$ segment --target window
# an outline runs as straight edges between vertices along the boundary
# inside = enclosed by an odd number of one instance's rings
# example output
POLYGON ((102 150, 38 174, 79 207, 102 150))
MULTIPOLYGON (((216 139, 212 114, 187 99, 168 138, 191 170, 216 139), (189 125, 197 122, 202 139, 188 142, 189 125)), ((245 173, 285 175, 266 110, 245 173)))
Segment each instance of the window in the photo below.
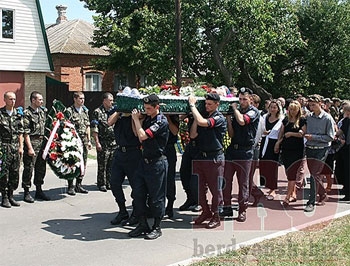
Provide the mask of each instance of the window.
POLYGON ((14 10, 8 9, 0 9, 1 21, 1 40, 13 40, 14 38, 14 10))
POLYGON ((85 76, 85 90, 88 91, 102 91, 102 79, 101 74, 97 73, 86 73, 85 76))
POLYGON ((127 86, 128 86, 128 84, 127 79, 125 75, 123 75, 117 74, 119 75, 115 75, 114 82, 114 91, 118 91, 121 90, 127 86))

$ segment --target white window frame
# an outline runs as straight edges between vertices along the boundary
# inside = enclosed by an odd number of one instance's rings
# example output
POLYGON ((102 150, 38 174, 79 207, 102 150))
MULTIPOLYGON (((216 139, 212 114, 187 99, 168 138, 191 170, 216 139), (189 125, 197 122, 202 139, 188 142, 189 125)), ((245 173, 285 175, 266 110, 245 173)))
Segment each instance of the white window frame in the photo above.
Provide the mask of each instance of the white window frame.
POLYGON ((15 40, 15 28, 16 14, 14 9, 8 8, 0 7, 0 16, 1 20, 0 29, 0 41, 5 42, 14 42, 15 40), (2 26, 3 13, 4 9, 6 11, 12 11, 13 13, 13 20, 12 25, 13 23, 12 34, 12 38, 4 38, 3 35, 3 24, 2 26))
POLYGON ((129 86, 128 80, 126 75, 122 74, 116 74, 114 77, 114 91, 118 91, 121 90, 127 86, 129 86))
POLYGON ((85 91, 102 91, 102 77, 101 73, 95 72, 87 72, 89 73, 85 73, 85 91), (97 79, 96 83, 94 83, 94 78, 98 78, 97 79))

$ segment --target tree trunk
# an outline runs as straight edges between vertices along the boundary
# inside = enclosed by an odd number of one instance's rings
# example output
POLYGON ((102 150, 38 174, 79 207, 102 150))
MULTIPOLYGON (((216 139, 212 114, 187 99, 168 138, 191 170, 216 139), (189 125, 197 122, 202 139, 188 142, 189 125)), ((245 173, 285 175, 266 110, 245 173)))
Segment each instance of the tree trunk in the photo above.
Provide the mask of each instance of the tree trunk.
POLYGON ((231 38, 232 36, 232 32, 228 32, 225 37, 222 41, 221 43, 217 44, 216 41, 215 37, 214 37, 209 29, 206 30, 206 35, 207 35, 210 41, 212 49, 214 62, 215 62, 224 78, 225 84, 228 86, 232 86, 232 72, 226 67, 220 54, 222 49, 231 38))
POLYGON ((241 72, 240 79, 242 82, 244 84, 251 89, 252 89, 255 94, 259 95, 262 100, 263 101, 265 101, 267 99, 271 99, 272 97, 271 93, 267 92, 264 88, 257 84, 251 76, 249 72, 243 59, 241 59, 239 63, 239 65, 241 72))

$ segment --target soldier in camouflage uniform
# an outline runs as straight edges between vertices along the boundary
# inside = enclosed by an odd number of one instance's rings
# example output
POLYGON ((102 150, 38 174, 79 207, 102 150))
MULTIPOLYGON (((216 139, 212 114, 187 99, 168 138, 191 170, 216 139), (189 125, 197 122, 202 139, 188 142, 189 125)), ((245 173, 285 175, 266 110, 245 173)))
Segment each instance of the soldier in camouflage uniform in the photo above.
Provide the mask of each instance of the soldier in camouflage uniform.
POLYGON ((113 94, 106 92, 108 93, 104 93, 102 97, 103 101, 102 105, 93 112, 91 124, 93 137, 95 141, 97 153, 98 172, 97 173, 97 185, 100 191, 107 192, 107 189, 110 189, 110 180, 112 163, 113 159, 113 155, 116 148, 116 142, 114 136, 114 131, 113 126, 108 126, 107 119, 108 121, 109 112, 113 110, 113 94))
MULTIPOLYGON (((66 109, 70 113, 69 120, 73 123, 78 134, 83 144, 83 157, 85 169, 86 169, 87 156, 88 152, 91 148, 90 126, 90 122, 88 112, 88 110, 84 104, 85 98, 84 93, 79 91, 80 92, 74 92, 73 96, 74 104, 66 109)), ((83 175, 77 178, 75 188, 73 185, 73 180, 68 180, 68 189, 67 194, 74 196, 76 192, 86 194, 89 192, 82 186, 83 175)))
POLYGON ((19 182, 19 177, 20 157, 23 153, 23 112, 15 109, 16 95, 12 92, 6 92, 4 95, 5 106, 0 109, 0 146, 6 154, 5 167, 1 171, 5 171, 4 176, 0 178, 0 189, 2 196, 1 206, 7 208, 11 208, 11 206, 20 206, 20 204, 13 199, 13 192, 17 189, 19 182))
POLYGON ((30 96, 31 105, 26 108, 24 112, 23 125, 24 123, 24 148, 23 161, 24 167, 22 177, 22 186, 24 189, 24 201, 33 204, 34 200, 30 194, 29 190, 31 186, 31 180, 34 170, 34 183, 36 187, 35 199, 38 199, 47 201, 51 199, 42 191, 42 186, 44 182, 44 178, 46 173, 46 162, 42 157, 43 147, 43 142, 47 109, 43 107, 43 97, 38 91, 33 91, 30 96))

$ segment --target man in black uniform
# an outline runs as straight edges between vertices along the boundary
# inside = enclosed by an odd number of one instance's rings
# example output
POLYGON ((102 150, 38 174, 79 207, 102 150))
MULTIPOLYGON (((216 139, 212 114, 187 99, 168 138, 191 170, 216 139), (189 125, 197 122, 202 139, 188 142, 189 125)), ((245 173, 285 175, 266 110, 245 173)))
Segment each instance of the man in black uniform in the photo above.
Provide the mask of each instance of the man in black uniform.
POLYGON ((146 233, 145 239, 156 239, 162 235, 160 226, 161 220, 164 215, 165 209, 166 180, 168 167, 168 163, 165 155, 165 149, 168 139, 169 131, 167 119, 159 110, 159 99, 157 95, 151 94, 143 99, 144 103, 144 108, 147 115, 142 125, 140 120, 141 114, 137 109, 132 110, 132 116, 137 134, 142 144, 143 150, 142 158, 137 168, 135 175, 135 186, 132 193, 134 201, 135 214, 139 219, 139 223, 136 228, 129 232, 129 237, 137 237, 146 233), (146 218, 146 201, 149 203, 154 221, 151 231, 146 218))
MULTIPOLYGON (((180 211, 183 211, 199 209, 198 206, 198 185, 197 178, 193 174, 192 165, 194 158, 197 158, 199 151, 196 145, 196 139, 190 138, 189 142, 186 146, 184 152, 182 156, 180 168, 180 177, 182 185, 187 197, 186 200, 179 208, 180 211)), ((188 118, 188 128, 190 128, 194 120, 192 114, 186 118, 188 118)))
POLYGON ((190 96, 188 100, 194 118, 194 122, 191 127, 190 132, 190 138, 196 138, 196 142, 199 152, 193 163, 193 172, 198 175, 199 185, 198 183, 199 203, 202 208, 202 213, 194 222, 195 225, 201 225, 205 220, 210 219, 209 223, 205 227, 211 229, 220 226, 220 220, 218 206, 222 199, 221 183, 223 179, 225 159, 223 151, 223 140, 226 130, 226 121, 224 116, 217 110, 220 103, 220 96, 215 93, 210 93, 206 95, 205 106, 207 114, 203 117, 199 112, 195 106, 196 100, 195 96, 190 96), (212 195, 211 211, 209 208, 206 195, 208 186, 212 195))
POLYGON ((178 115, 166 115, 169 126, 169 136, 167 144, 165 150, 165 154, 167 158, 168 163, 167 184, 167 193, 166 191, 167 205, 165 211, 165 218, 173 218, 174 215, 173 210, 173 205, 176 198, 176 182, 175 184, 176 169, 177 155, 175 147, 178 138, 179 124, 179 119, 178 115))
POLYGON ((250 172, 253 155, 253 145, 254 143, 260 115, 258 109, 251 105, 251 97, 252 91, 247 88, 241 88, 239 91, 239 100, 240 106, 238 110, 237 103, 232 103, 233 115, 227 116, 227 123, 229 135, 231 138, 231 142, 226 152, 225 177, 225 185, 223 190, 224 206, 219 216, 232 216, 231 199, 233 175, 236 173, 238 181, 239 189, 238 201, 239 205, 239 214, 236 221, 243 222, 246 220, 246 210, 248 206, 249 194, 249 182, 250 172))
POLYGON ((108 125, 110 126, 114 125, 114 133, 117 146, 112 164, 111 179, 110 178, 111 189, 119 208, 119 213, 111 222, 111 224, 116 225, 122 224, 125 225, 133 225, 139 222, 132 211, 130 218, 126 208, 125 201, 126 201, 122 186, 126 176, 127 176, 131 189, 134 190, 134 177, 136 169, 135 162, 139 162, 142 156, 141 149, 141 145, 136 132, 132 125, 133 124, 131 114, 115 112, 108 117, 108 125))

